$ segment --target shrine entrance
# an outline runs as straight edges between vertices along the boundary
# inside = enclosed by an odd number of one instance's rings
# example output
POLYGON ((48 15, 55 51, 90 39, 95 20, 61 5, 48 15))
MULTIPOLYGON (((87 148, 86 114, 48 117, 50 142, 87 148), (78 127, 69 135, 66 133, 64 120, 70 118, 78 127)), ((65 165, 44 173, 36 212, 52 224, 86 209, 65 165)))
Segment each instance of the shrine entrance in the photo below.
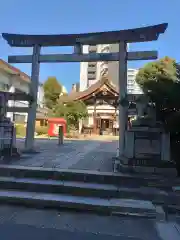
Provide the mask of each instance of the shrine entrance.
POLYGON ((81 132, 82 127, 86 130, 90 129, 92 130, 88 132, 98 135, 110 134, 111 135, 113 134, 114 122, 115 122, 118 115, 117 113, 118 101, 118 91, 117 87, 112 84, 108 77, 103 77, 89 88, 84 91, 80 92, 70 93, 69 95, 60 97, 60 100, 65 103, 73 101, 82 101, 86 104, 87 108, 88 116, 86 120, 86 121, 79 120, 79 132, 81 132))
POLYGON ((111 125, 112 121, 109 119, 103 119, 105 118, 99 120, 101 121, 100 125, 101 123, 101 129, 104 131, 108 131, 111 127, 112 129, 112 123, 111 125))
MULTIPOLYGON (((127 107, 128 103, 127 92, 127 60, 144 60, 157 59, 157 51, 127 52, 127 43, 153 41, 157 40, 160 34, 164 33, 168 25, 167 23, 146 27, 116 31, 102 32, 79 34, 44 35, 27 35, 2 33, 2 35, 11 47, 33 47, 33 55, 17 56, 9 56, 8 61, 10 63, 32 63, 32 73, 31 78, 30 93, 34 100, 30 104, 29 108, 27 130, 25 146, 27 150, 33 150, 34 146, 34 137, 37 102, 37 97, 39 77, 40 62, 48 63, 57 62, 88 62, 119 61, 119 84, 118 95, 119 99, 118 103, 119 117, 119 124, 120 128, 119 135, 119 157, 124 154, 125 146, 125 133, 127 126, 127 107), (119 52, 115 53, 95 53, 83 54, 83 45, 115 44, 119 43, 119 52), (50 46, 74 46, 74 53, 70 54, 51 54, 41 55, 40 53, 41 47, 47 47, 50 46)), ((94 109, 94 119, 96 119, 96 112, 94 109)), ((96 128, 96 122, 93 127, 96 128)))
POLYGON ((97 132, 98 132, 103 135, 113 135, 113 127, 114 125, 113 126, 114 119, 113 121, 112 117, 108 116, 106 117, 102 116, 102 117, 97 118, 97 132))
POLYGON ((102 118, 101 121, 101 128, 103 132, 103 135, 108 134, 106 135, 111 134, 113 133, 113 120, 109 119, 106 119, 102 118))

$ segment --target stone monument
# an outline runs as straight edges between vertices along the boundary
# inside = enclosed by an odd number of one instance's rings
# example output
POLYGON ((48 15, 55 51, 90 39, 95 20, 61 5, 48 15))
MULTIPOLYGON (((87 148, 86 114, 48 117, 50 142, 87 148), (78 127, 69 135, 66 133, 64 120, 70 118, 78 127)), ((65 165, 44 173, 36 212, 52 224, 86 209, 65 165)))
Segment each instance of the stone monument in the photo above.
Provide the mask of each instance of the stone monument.
POLYGON ((145 96, 141 96, 138 100, 136 104, 137 110, 138 115, 136 120, 132 121, 132 125, 125 133, 125 149, 123 157, 122 157, 120 166, 121 170, 127 170, 133 172, 146 172, 153 173, 172 174, 176 174, 175 164, 171 161, 170 156, 170 134, 165 131, 161 122, 156 121, 155 111, 152 105, 150 105, 148 100, 145 96))
POLYGON ((20 155, 16 146, 16 130, 13 122, 11 122, 10 118, 6 117, 7 109, 7 105, 8 101, 7 99, 6 92, 4 92, 0 94, 0 159, 5 161, 6 162, 12 159, 13 158, 19 158, 20 156, 20 155))

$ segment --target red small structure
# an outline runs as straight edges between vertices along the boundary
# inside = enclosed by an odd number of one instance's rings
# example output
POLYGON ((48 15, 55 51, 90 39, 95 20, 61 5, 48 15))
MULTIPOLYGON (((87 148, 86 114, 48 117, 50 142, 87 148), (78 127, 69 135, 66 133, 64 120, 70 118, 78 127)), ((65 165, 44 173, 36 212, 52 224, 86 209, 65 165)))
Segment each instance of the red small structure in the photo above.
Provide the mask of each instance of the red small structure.
POLYGON ((59 130, 59 126, 62 126, 63 127, 63 131, 64 135, 66 134, 67 124, 66 120, 63 118, 49 118, 48 121, 49 127, 48 132, 48 136, 51 137, 57 137, 58 135, 59 130))

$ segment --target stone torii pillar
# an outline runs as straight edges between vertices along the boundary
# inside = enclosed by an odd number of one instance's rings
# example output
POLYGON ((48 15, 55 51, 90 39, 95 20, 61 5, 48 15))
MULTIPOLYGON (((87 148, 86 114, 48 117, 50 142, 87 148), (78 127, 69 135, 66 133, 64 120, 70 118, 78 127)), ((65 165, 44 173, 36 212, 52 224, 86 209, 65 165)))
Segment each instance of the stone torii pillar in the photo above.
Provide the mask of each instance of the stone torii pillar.
POLYGON ((31 80, 30 87, 30 95, 33 96, 33 101, 29 103, 29 107, 27 124, 26 133, 25 147, 25 151, 30 152, 34 151, 34 136, 36 119, 37 103, 37 96, 39 81, 39 75, 40 65, 39 61, 40 51, 41 48, 40 45, 34 45, 33 47, 32 66, 31 80))
POLYGON ((122 105, 120 102, 127 96, 127 43, 125 42, 120 42, 119 45, 119 158, 122 154, 123 155, 124 150, 125 136, 125 132, 127 124, 127 107, 122 105))

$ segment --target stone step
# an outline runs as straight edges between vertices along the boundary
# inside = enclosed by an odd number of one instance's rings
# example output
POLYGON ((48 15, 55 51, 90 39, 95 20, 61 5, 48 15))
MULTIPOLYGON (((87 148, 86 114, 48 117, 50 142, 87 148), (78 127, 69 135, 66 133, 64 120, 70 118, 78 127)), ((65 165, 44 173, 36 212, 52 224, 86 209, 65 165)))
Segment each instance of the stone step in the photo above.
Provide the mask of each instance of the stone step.
POLYGON ((66 194, 74 196, 91 197, 103 198, 107 199, 112 198, 120 198, 118 199, 124 198, 140 200, 146 200, 151 201, 156 204, 170 205, 174 204, 175 205, 180 205, 180 194, 176 193, 172 191, 171 192, 160 190, 156 188, 146 187, 133 188, 123 187, 119 187, 115 185, 109 184, 104 184, 90 183, 69 181, 49 180, 36 179, 24 178, 4 177, 0 177, 0 190, 8 190, 28 191, 40 193, 55 193, 66 194))
POLYGON ((83 211, 88 212, 88 211, 100 213, 108 215, 116 214, 117 215, 133 215, 142 217, 155 218, 157 217, 156 207, 149 201, 134 200, 126 199, 119 199, 113 198, 107 199, 84 197, 80 197, 68 195, 55 194, 41 193, 20 191, 0 190, 0 203, 5 204, 17 204, 24 205, 29 207, 42 208, 49 207, 47 208, 64 209, 73 209, 77 211, 83 211))
POLYGON ((68 194, 74 196, 94 197, 107 198, 114 197, 114 198, 118 197, 118 189, 115 185, 107 184, 88 183, 71 181, 51 180, 52 179, 47 180, 41 179, 23 178, 5 177, 4 177, 0 177, 0 189, 6 189, 23 191, 27 191, 47 193, 55 193, 68 194))
POLYGON ((157 187, 161 189, 172 190, 172 186, 180 185, 180 179, 175 178, 171 177, 168 178, 156 175, 131 174, 125 173, 102 172, 96 171, 76 170, 68 169, 57 169, 37 167, 30 167, 14 166, 0 165, 0 176, 8 177, 25 178, 47 179, 56 180, 67 181, 84 182, 104 184, 111 184, 119 186, 134 187, 146 186, 151 187, 157 187))

